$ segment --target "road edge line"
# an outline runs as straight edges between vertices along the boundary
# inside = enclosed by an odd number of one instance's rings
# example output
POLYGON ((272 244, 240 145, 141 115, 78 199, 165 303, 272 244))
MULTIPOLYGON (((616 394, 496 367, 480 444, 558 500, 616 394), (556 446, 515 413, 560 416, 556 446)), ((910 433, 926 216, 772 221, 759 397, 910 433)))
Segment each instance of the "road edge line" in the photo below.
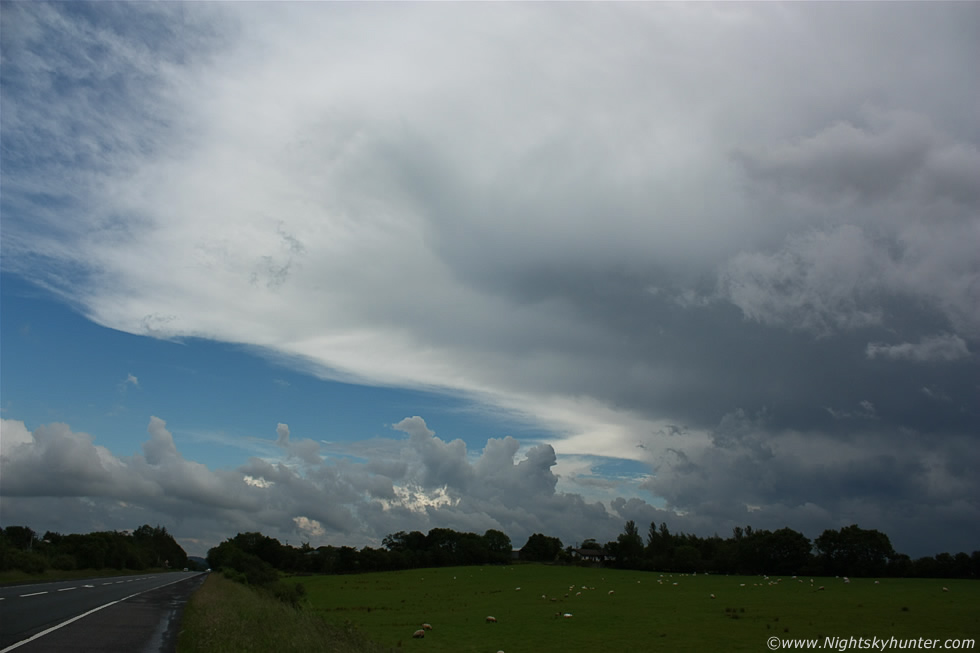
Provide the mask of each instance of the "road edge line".
POLYGON ((143 593, 168 586, 189 578, 183 578, 156 587, 147 589, 97 607, 82 614, 71 618, 63 622, 38 633, 28 638, 15 643, 3 649, 0 649, 0 653, 6 653, 46 635, 98 611, 139 595, 143 593))
POLYGON ((0 653, 6 653, 48 634, 93 613, 120 602, 120 600, 116 600, 93 609, 80 615, 71 618, 63 622, 38 633, 28 638, 15 643, 1 650, 0 653))

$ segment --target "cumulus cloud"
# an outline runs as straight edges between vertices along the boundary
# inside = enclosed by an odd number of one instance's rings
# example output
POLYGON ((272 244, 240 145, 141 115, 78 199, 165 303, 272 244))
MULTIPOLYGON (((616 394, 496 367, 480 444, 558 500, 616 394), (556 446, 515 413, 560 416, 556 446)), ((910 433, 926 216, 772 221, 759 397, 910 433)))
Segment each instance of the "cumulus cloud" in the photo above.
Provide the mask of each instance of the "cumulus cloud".
POLYGON ((325 543, 377 543, 388 533, 405 528, 426 530, 439 526, 468 530, 502 529, 515 538, 525 538, 546 524, 559 536, 572 541, 581 529, 611 537, 621 525, 599 503, 589 503, 577 494, 556 491, 555 452, 549 445, 532 446, 520 460, 515 460, 520 444, 512 438, 491 439, 479 457, 470 462, 460 440, 447 443, 434 436, 419 416, 399 422, 416 427, 413 441, 387 440, 389 467, 378 459, 368 462, 310 460, 303 467, 253 458, 235 470, 212 470, 181 456, 163 419, 151 417, 142 456, 120 457, 95 444, 93 436, 73 432, 66 424, 45 425, 30 432, 21 421, 3 420, 2 468, 5 514, 21 515, 47 497, 105 505, 123 517, 136 521, 152 514, 194 523, 198 539, 215 544, 235 530, 259 530, 285 538, 298 535, 325 543), (203 519, 214 520, 208 527, 200 525, 203 519))
POLYGON ((288 446, 289 442, 290 431, 287 424, 279 423, 276 428, 277 436, 277 445, 285 447, 288 446))
POLYGON ((276 428, 277 438, 275 444, 279 447, 284 450, 288 457, 297 459, 307 464, 316 465, 322 462, 320 454, 320 443, 309 439, 290 440, 290 430, 288 425, 283 423, 278 423, 276 428))
POLYGON ((868 359, 881 358, 892 360, 908 360, 918 362, 932 362, 953 361, 971 356, 966 342, 956 334, 939 334, 922 338, 919 343, 903 343, 895 345, 888 345, 884 343, 868 343, 866 350, 866 355, 868 359))

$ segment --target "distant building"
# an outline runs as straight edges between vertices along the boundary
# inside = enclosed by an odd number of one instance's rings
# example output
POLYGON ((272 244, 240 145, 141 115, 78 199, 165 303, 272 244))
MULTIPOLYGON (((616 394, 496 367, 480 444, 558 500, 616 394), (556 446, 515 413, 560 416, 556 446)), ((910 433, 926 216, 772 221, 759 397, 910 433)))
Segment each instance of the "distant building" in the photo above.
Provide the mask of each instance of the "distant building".
POLYGON ((578 549, 572 548, 571 553, 572 557, 578 559, 588 562, 603 562, 614 558, 601 549, 578 549))

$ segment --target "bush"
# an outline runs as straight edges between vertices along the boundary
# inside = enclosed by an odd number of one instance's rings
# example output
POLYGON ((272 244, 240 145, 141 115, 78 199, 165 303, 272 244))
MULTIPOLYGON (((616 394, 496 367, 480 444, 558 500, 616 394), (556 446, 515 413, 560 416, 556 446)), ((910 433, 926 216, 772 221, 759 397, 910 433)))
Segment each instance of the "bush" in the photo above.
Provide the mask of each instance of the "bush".
POLYGON ((305 586, 299 583, 289 584, 280 581, 271 585, 270 588, 274 596, 281 601, 294 607, 298 607, 305 596, 306 592, 305 586))
POLYGON ((67 554, 61 554, 54 557, 51 562, 51 567, 58 570, 68 571, 76 569, 77 565, 74 556, 67 554))
POLYGON ((12 568, 20 570, 30 574, 42 574, 48 567, 48 563, 46 558, 34 552, 14 551, 12 557, 12 568))

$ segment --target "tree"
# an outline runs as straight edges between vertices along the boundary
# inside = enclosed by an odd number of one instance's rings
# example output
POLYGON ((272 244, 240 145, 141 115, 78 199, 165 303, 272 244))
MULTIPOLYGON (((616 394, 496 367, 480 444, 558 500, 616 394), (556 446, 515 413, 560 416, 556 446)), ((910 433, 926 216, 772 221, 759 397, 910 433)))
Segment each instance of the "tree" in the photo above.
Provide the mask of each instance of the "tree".
POLYGON ((801 533, 785 527, 770 534, 767 539, 771 568, 767 573, 784 574, 791 574, 798 573, 810 562, 812 546, 810 540, 801 533))
POLYGON ((546 536, 542 534, 536 533, 531 535, 521 550, 520 554, 522 559, 531 561, 552 562, 556 559, 562 548, 562 543, 558 538, 546 536))
POLYGON ((37 540, 36 533, 28 527, 24 526, 10 526, 3 530, 3 534, 9 543, 17 548, 29 551, 33 549, 37 540))
POLYGON ((676 548, 673 553, 673 566, 676 571, 688 573, 697 571, 701 564, 701 555, 699 550, 691 544, 684 544, 676 548))
POLYGON ((503 563, 510 561, 512 552, 512 543, 510 537, 501 531, 493 529, 489 529, 484 533, 483 538, 486 544, 490 562, 503 563))
POLYGON ((633 519, 626 522, 623 533, 619 535, 617 539, 618 545, 617 549, 618 553, 617 561, 621 566, 632 567, 636 566, 643 554, 643 542, 633 519))
POLYGON ((882 576, 886 570, 889 560, 896 555, 887 535, 876 530, 866 530, 853 525, 840 529, 840 531, 827 529, 814 541, 826 574, 864 576, 882 576))

